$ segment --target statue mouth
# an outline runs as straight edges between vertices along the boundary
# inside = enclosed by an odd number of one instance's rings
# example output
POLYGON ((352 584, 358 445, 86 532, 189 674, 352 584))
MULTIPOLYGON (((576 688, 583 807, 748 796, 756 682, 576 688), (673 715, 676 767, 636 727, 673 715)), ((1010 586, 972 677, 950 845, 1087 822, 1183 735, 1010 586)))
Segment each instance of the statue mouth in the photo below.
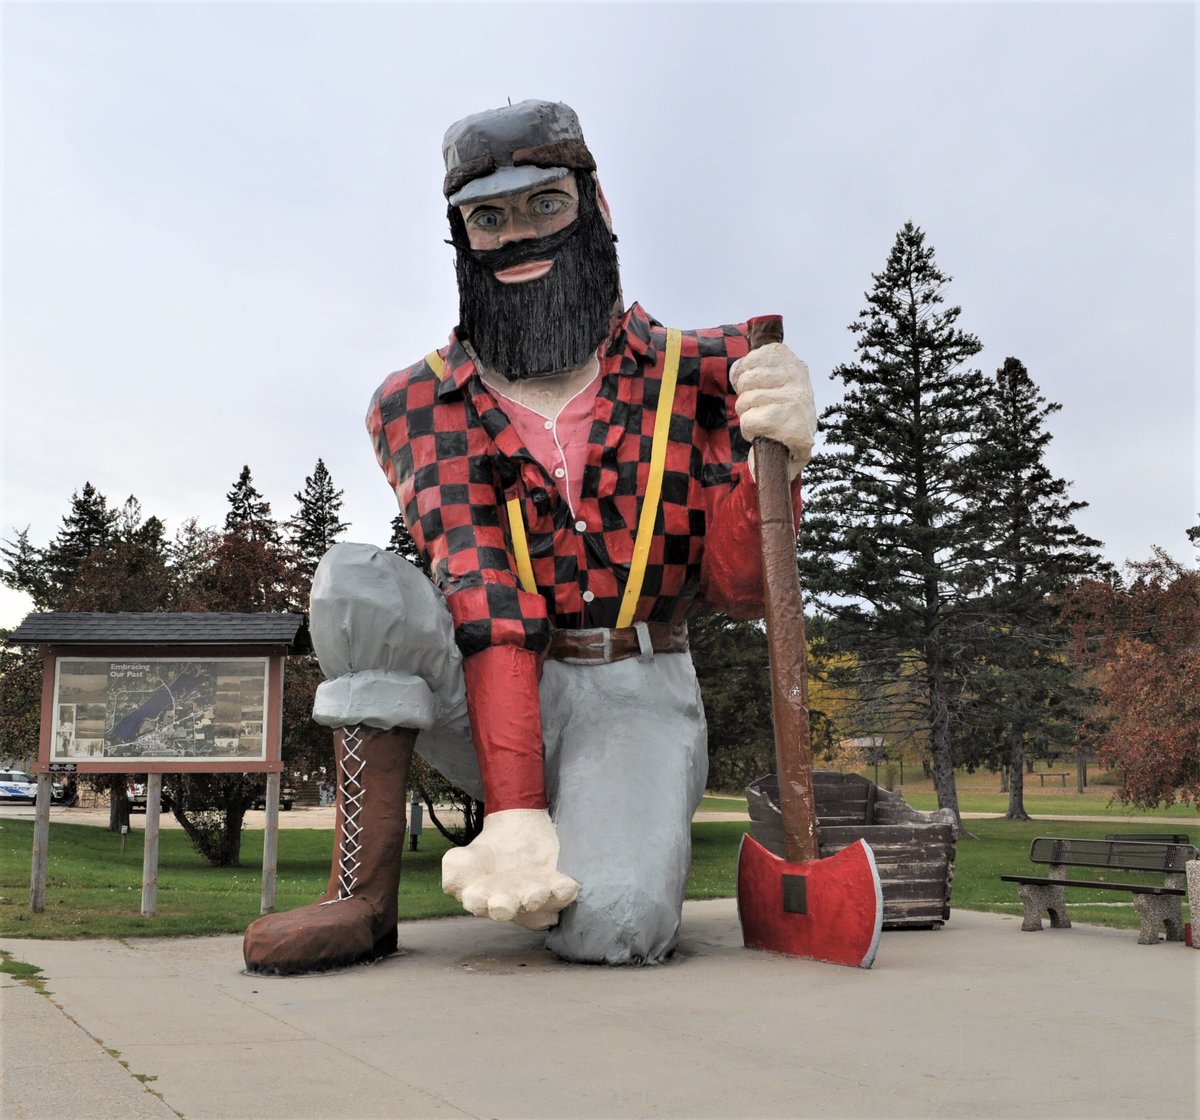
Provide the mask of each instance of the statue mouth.
POLYGON ((548 274, 553 266, 553 260, 536 260, 500 270, 493 274, 497 280, 503 283, 521 283, 538 279, 548 274))

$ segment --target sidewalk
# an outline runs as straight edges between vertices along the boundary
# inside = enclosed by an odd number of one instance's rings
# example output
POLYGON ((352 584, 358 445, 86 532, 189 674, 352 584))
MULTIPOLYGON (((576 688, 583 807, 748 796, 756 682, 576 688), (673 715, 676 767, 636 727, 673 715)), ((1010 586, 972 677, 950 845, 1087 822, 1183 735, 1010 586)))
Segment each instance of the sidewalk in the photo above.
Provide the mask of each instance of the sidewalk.
POLYGON ((1018 918, 957 910, 942 931, 887 932, 870 972, 744 951, 732 900, 686 903, 680 954, 666 967, 616 970, 562 964, 542 950, 540 935, 472 918, 405 923, 401 928, 402 954, 368 966, 312 977, 268 978, 243 974, 238 937, 106 941, 0 941, 0 947, 44 968, 48 998, 3 976, 3 1116, 8 1120, 172 1120, 345 1120, 436 1117, 986 1117, 1191 1118, 1197 1112, 1197 952, 1177 943, 1139 947, 1134 931, 1088 927, 1022 934, 1018 918))

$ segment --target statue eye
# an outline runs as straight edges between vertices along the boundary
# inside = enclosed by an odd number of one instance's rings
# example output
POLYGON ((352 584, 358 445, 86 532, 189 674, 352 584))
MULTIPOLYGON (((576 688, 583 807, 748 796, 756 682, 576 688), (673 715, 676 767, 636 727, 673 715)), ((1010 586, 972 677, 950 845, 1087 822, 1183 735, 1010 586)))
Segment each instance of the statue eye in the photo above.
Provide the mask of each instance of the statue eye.
POLYGON ((501 212, 496 209, 480 209, 473 212, 469 220, 471 225, 479 230, 492 231, 500 228, 503 223, 501 212))
POLYGON ((565 200, 552 196, 541 196, 534 200, 533 207, 534 212, 539 216, 551 216, 560 212, 566 204, 565 200))

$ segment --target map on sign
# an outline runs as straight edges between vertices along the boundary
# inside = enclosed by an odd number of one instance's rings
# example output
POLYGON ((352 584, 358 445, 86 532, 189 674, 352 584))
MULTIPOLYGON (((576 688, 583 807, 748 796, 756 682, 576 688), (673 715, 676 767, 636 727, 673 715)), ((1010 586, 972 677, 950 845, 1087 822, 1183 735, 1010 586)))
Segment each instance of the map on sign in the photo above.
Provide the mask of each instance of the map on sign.
POLYGON ((56 667, 51 762, 97 759, 194 760, 265 760, 264 726, 267 707, 268 658, 155 659, 59 658, 56 667))

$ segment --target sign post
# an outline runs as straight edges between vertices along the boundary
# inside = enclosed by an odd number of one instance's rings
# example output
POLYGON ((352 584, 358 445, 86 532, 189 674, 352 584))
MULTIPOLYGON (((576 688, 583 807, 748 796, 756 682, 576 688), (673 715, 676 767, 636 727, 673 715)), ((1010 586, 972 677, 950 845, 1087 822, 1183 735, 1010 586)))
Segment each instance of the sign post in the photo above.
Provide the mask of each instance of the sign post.
POLYGON ((277 772, 268 775, 266 792, 263 867, 261 905, 261 914, 274 912, 276 897, 280 779, 281 775, 277 772))
POLYGON ((35 821, 31 875, 30 908, 33 913, 42 913, 44 909, 48 861, 50 804, 52 799, 52 779, 48 773, 38 773, 37 778, 37 790, 35 804, 35 821))

